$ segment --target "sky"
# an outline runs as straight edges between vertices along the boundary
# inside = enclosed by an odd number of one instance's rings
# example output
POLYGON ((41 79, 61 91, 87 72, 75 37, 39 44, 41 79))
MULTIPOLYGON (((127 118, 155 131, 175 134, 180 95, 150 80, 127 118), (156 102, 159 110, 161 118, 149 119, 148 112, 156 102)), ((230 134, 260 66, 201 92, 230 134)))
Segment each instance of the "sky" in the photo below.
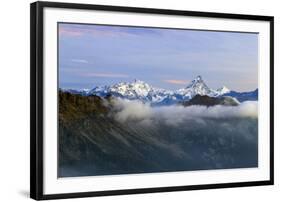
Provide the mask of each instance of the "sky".
POLYGON ((119 26, 78 24, 59 23, 58 35, 59 39, 59 88, 86 89, 90 89, 96 86, 105 85, 111 85, 120 82, 131 82, 137 79, 142 80, 155 87, 172 90, 183 88, 198 75, 201 75, 206 84, 211 88, 215 89, 225 86, 232 90, 241 91, 250 91, 258 88, 258 34, 252 33, 246 33, 173 29, 119 26))

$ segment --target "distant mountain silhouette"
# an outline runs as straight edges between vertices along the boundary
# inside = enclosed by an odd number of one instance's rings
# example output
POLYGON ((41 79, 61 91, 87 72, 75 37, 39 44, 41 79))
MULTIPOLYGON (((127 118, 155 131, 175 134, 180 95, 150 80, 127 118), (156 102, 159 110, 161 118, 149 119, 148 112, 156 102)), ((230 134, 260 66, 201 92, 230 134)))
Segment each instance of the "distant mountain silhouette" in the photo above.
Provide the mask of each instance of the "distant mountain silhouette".
POLYGON ((191 100, 184 102, 183 103, 184 106, 198 105, 210 107, 211 106, 219 105, 230 106, 235 106, 239 105, 239 103, 235 98, 229 97, 210 97, 206 95, 195 95, 191 100))

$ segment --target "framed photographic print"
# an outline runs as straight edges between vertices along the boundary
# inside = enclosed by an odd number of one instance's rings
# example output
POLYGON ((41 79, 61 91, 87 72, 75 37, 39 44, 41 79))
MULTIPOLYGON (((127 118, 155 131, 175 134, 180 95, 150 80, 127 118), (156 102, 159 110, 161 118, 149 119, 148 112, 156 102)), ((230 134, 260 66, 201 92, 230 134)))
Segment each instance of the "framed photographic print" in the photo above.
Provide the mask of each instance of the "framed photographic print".
POLYGON ((273 185, 273 49, 273 16, 263 16, 126 7, 47 2, 36 2, 31 4, 31 197, 36 200, 127 194, 160 192, 265 185, 273 185))

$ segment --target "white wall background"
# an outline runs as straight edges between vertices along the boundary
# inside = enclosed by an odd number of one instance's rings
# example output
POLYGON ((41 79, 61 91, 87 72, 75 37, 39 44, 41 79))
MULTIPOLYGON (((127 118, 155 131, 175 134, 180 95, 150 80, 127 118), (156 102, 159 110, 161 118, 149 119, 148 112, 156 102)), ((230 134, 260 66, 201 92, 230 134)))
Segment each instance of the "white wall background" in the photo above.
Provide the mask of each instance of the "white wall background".
MULTIPOLYGON (((0 11, 0 78, 0 160, 0 201, 16 201, 18 202, 30 200, 29 197, 29 6, 30 0, 16 0, 10 1, 6 0, 1 2, 0 11)), ((126 0, 87 0, 79 1, 72 0, 72 2, 79 3, 104 4, 112 5, 176 9, 202 11, 222 12, 246 14, 269 15, 275 16, 275 128, 275 186, 268 186, 241 188, 234 188, 211 190, 178 192, 107 197, 76 199, 71 199, 67 201, 86 201, 109 202, 113 201, 117 202, 138 201, 205 201, 227 202, 248 201, 280 201, 281 191, 281 178, 280 174, 281 166, 281 159, 279 155, 281 152, 281 139, 279 135, 281 132, 281 124, 278 123, 281 119, 281 102, 281 92, 278 88, 281 84, 281 79, 277 77, 281 74, 280 68, 281 62, 279 57, 281 50, 281 43, 280 39, 281 33, 281 16, 279 0, 256 0, 252 1, 248 0, 189 0, 174 0, 170 1, 158 0, 136 0, 132 1, 126 0)))

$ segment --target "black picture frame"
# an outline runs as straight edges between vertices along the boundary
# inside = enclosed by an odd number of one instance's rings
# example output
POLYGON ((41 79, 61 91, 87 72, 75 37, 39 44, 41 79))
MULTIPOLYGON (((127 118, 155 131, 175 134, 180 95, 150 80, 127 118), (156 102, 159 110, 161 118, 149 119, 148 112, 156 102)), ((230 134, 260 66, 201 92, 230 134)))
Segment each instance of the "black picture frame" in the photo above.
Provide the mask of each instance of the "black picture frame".
POLYGON ((69 3, 47 2, 36 2, 31 4, 30 11, 30 45, 31 49, 30 56, 30 95, 30 154, 30 197, 37 200, 56 199, 86 197, 113 195, 148 193, 194 190, 206 189, 253 186, 266 185, 274 185, 274 96, 274 24, 274 17, 270 16, 248 15, 222 13, 204 12, 147 8, 125 7, 69 3), (47 7, 54 8, 61 8, 87 10, 92 10, 126 12, 135 13, 160 14, 171 16, 183 16, 204 17, 230 19, 250 20, 259 21, 268 21, 270 25, 270 111, 270 179, 265 181, 256 181, 233 183, 210 184, 182 186, 146 188, 138 189, 105 191, 83 192, 45 195, 43 192, 43 121, 43 43, 43 25, 44 21, 43 9, 47 7))

